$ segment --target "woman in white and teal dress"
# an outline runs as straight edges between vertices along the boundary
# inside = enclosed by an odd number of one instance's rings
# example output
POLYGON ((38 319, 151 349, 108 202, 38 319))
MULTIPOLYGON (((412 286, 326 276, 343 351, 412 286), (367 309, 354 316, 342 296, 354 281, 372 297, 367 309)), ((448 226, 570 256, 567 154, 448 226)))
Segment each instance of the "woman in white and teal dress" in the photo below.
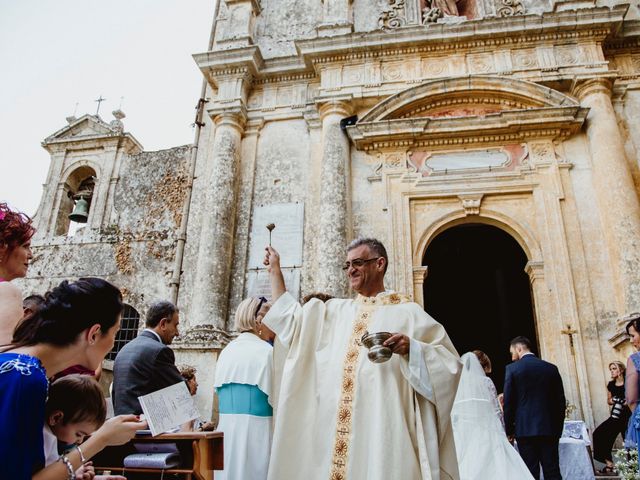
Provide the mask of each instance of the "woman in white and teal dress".
POLYGON ((218 397, 220 418, 218 430, 224 432, 224 470, 216 473, 216 479, 241 480, 245 479, 262 480, 267 478, 271 443, 273 410, 272 389, 273 341, 276 335, 262 323, 262 319, 268 310, 269 306, 264 297, 244 299, 238 306, 235 317, 235 329, 241 333, 222 350, 216 366, 215 386, 218 397))

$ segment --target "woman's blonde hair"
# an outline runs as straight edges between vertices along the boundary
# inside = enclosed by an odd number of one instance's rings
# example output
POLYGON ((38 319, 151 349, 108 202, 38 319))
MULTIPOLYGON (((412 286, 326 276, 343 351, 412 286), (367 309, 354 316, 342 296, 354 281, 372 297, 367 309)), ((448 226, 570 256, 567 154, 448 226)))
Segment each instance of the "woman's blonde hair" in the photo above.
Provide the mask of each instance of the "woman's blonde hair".
POLYGON ((241 332, 254 330, 256 326, 256 314, 259 307, 262 302, 259 298, 247 298, 238 305, 235 315, 235 330, 241 332))

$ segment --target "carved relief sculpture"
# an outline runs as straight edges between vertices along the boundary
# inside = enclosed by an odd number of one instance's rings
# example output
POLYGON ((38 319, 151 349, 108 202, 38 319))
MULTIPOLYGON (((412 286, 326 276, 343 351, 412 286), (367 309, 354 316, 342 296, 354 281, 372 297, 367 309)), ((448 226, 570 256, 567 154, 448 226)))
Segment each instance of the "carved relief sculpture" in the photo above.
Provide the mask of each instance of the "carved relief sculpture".
POLYGON ((497 13, 499 17, 507 17, 517 15, 521 15, 525 13, 525 8, 521 1, 522 0, 499 0, 498 4, 496 5, 497 9, 497 13))
POLYGON ((435 23, 439 18, 448 17, 458 17, 459 13, 458 4, 460 0, 426 0, 426 5, 422 12, 423 13, 422 20, 422 24, 435 23))
POLYGON ((431 8, 436 8, 442 12, 443 16, 459 16, 459 10, 457 5, 460 0, 431 0, 427 3, 430 3, 431 8))
POLYGON ((405 9, 405 0, 388 0, 388 6, 381 12, 378 23, 379 27, 384 30, 387 29, 395 29, 403 26, 406 24, 405 9))

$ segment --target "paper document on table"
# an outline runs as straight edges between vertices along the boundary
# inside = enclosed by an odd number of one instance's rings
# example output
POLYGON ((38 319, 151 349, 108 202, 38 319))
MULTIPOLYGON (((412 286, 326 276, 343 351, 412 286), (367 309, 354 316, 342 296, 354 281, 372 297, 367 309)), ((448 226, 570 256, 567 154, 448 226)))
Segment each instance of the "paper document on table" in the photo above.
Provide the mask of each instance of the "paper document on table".
POLYGON ((180 382, 176 384, 143 396, 138 397, 144 414, 153 436, 155 436, 173 429, 189 421, 199 417, 199 413, 188 390, 185 382, 180 382))

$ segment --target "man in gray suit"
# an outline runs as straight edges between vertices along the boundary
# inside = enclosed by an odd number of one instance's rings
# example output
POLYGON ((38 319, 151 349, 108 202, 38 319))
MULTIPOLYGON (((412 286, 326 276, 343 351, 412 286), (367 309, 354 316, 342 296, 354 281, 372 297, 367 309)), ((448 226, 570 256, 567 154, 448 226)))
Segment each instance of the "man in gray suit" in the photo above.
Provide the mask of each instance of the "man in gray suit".
POLYGON ((116 415, 127 414, 141 414, 142 410, 138 400, 138 397, 184 381, 175 364, 175 357, 170 345, 174 337, 178 336, 179 314, 177 307, 168 301, 162 301, 152 304, 148 311, 145 330, 136 338, 123 347, 116 357, 114 364, 113 397, 114 411, 116 415))

